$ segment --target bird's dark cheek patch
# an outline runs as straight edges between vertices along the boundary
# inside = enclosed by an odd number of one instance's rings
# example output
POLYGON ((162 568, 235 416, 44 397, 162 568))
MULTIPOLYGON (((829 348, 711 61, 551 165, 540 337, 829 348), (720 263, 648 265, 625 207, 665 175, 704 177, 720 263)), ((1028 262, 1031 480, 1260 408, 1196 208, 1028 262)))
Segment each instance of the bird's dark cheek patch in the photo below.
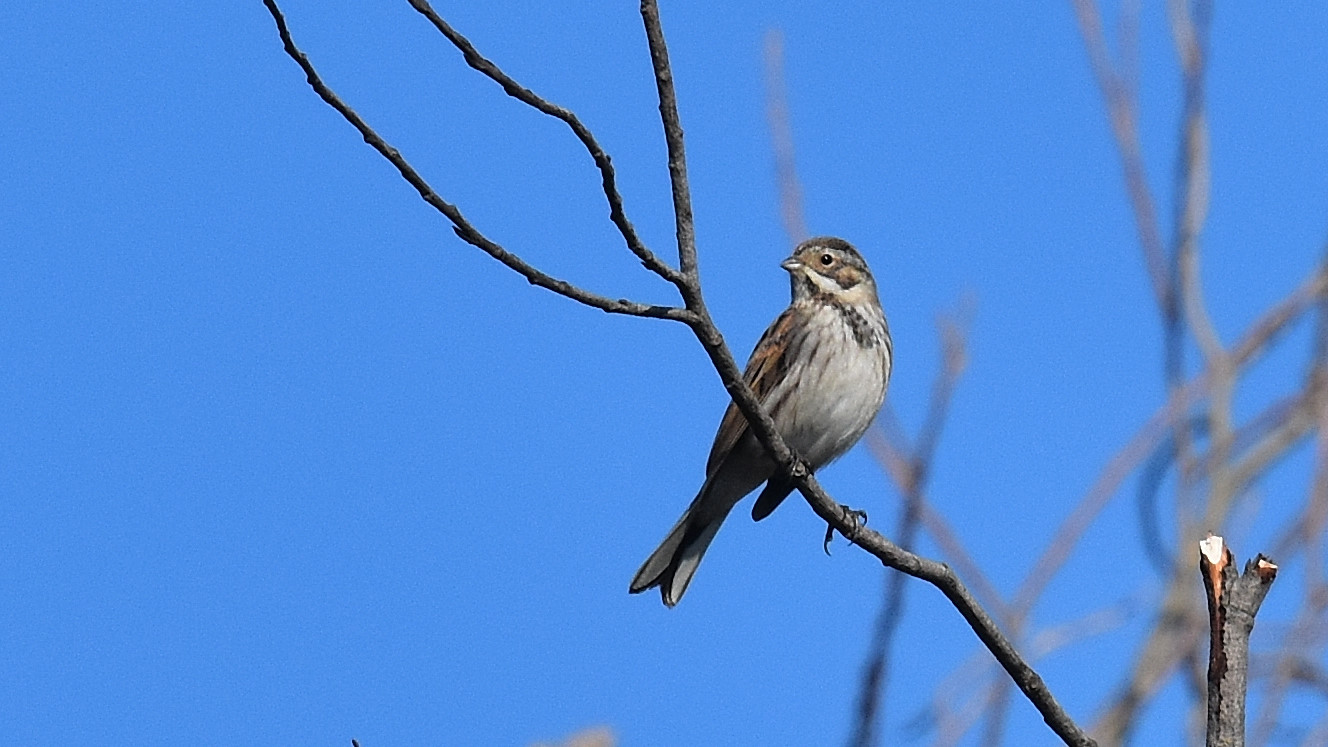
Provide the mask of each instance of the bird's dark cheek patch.
POLYGON ((834 275, 834 279, 839 286, 846 290, 850 289, 857 285, 861 280, 861 274, 857 271, 851 268, 846 267, 834 275))

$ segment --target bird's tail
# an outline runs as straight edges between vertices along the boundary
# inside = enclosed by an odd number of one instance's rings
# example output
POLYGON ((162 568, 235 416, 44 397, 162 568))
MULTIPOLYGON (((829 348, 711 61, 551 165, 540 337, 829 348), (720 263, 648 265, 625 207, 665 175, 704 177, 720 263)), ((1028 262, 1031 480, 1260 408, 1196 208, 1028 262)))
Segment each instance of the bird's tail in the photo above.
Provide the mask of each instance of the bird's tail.
POLYGON ((704 555, 727 515, 728 510, 715 517, 712 512, 698 511, 706 491, 702 493, 683 514, 664 540, 639 569, 628 588, 631 593, 637 593, 659 586, 664 605, 670 607, 676 605, 686 590, 704 555), (697 515, 703 513, 712 514, 708 516, 697 515))

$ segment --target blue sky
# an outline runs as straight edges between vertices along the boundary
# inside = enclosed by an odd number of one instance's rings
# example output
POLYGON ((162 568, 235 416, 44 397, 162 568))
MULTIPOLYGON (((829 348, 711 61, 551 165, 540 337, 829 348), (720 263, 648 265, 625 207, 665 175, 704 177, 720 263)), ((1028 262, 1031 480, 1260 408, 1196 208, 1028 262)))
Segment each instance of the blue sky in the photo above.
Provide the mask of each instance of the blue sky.
MULTIPOLYGON (((822 524, 796 499, 758 526, 736 512, 677 610, 625 592, 629 578, 697 489, 726 395, 691 334, 677 324, 604 315, 538 289, 465 244, 306 85, 258 3, 10 4, 0 8, 0 631, 0 723, 12 744, 476 744, 521 745, 607 724, 626 745, 841 743, 882 585, 879 565, 842 542, 821 554, 822 524)), ((706 298, 739 359, 788 299, 760 55, 767 30, 783 30, 792 123, 810 230, 850 238, 872 263, 894 333, 897 362, 888 400, 908 430, 921 421, 939 352, 934 320, 971 296, 970 358, 936 462, 931 497, 993 581, 1008 593, 1107 460, 1162 402, 1161 336, 1112 141, 1069 3, 1022 2, 960 11, 897 3, 741 2, 663 7, 684 121, 706 298)), ((329 82, 486 234, 550 272, 610 296, 671 303, 675 298, 615 240, 593 166, 563 126, 519 105, 477 74, 407 4, 341 1, 283 3, 293 32, 329 82)), ((1314 268, 1328 223, 1325 9, 1221 6, 1213 27, 1210 111, 1214 184, 1202 272, 1218 330, 1228 342, 1314 268)), ((519 81, 579 113, 615 159, 630 215, 652 249, 671 258, 672 215, 648 58, 634 2, 439 3, 438 10, 519 81)), ((929 741, 906 725, 977 642, 934 590, 913 584, 887 707, 886 743, 929 741)), ((1037 626, 1062 625, 1139 589, 1147 602, 1161 587, 1139 550, 1133 503, 1123 494, 1089 533, 1122 577, 1086 585, 1101 566, 1080 550, 1034 613, 1037 626)), ((1166 216, 1180 91, 1163 7, 1143 7, 1141 96, 1145 157, 1166 216)), ((1039 661, 1039 669, 1083 723, 1118 678, 1147 618, 1039 661)), ((1303 448, 1267 482, 1229 532, 1241 557, 1262 549, 1278 509, 1303 496, 1308 462, 1303 448)), ((831 493, 890 528, 900 498, 862 448, 822 474, 831 493)), ((1299 382, 1307 330, 1301 324, 1236 399, 1246 417, 1299 382)), ((1051 743, 1031 706, 1014 704, 1008 744, 1051 743)), ((1174 687, 1143 722, 1166 744, 1182 693, 1174 687)))

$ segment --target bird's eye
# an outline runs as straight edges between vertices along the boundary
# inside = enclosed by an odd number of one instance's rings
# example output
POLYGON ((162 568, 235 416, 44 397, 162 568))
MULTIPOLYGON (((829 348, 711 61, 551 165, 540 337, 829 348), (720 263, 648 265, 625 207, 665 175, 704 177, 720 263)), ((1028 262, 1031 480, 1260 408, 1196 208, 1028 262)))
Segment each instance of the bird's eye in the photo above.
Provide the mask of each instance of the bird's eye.
POLYGON ((830 253, 825 253, 820 256, 819 260, 822 266, 830 266, 833 262, 833 257, 830 253))

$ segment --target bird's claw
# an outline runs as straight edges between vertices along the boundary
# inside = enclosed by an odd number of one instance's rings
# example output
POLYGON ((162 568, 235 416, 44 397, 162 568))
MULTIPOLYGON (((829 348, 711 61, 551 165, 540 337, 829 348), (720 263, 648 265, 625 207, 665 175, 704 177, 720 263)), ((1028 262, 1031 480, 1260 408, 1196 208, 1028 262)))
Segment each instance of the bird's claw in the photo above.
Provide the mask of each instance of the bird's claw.
MULTIPOLYGON (((845 516, 853 518, 853 527, 849 534, 845 535, 850 544, 854 544, 862 527, 866 524, 868 516, 865 511, 852 508, 843 504, 838 505, 845 516)), ((828 524, 823 544, 823 550, 825 554, 830 555, 829 547, 832 540, 835 528, 832 524, 828 524)))

